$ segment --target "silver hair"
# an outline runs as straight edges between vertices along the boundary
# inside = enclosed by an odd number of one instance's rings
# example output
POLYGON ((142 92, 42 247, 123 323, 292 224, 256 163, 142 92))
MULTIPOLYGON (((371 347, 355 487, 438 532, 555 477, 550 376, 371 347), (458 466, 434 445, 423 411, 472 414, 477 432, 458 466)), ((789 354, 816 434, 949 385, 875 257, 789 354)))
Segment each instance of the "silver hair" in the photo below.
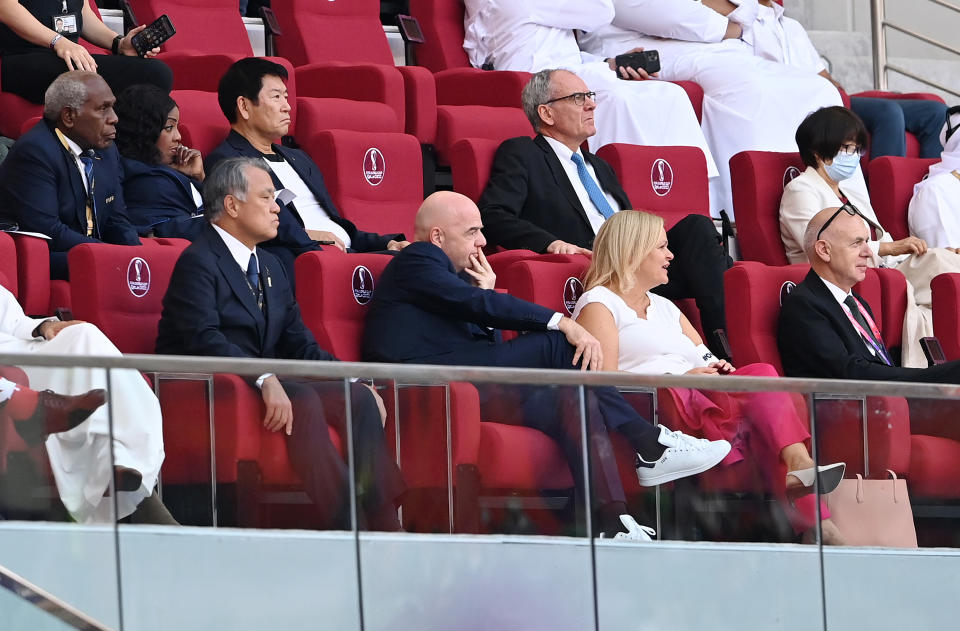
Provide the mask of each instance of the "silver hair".
POLYGON ((57 121, 63 109, 68 107, 74 109, 79 110, 88 99, 88 90, 87 81, 92 77, 98 77, 97 73, 89 71, 76 70, 63 73, 56 78, 47 89, 44 96, 44 104, 43 117, 49 121, 57 121))
POLYGON ((546 69, 535 73, 523 89, 521 97, 522 107, 525 114, 536 132, 540 131, 541 120, 537 108, 551 98, 552 88, 551 82, 553 73, 557 72, 557 69, 546 69))
POLYGON ((224 210, 224 201, 227 195, 231 195, 245 202, 249 186, 247 175, 247 168, 253 168, 260 169, 270 174, 270 170, 262 158, 237 157, 224 160, 216 164, 210 174, 205 177, 203 189, 203 198, 205 210, 205 216, 210 222, 214 222, 221 217, 224 210))

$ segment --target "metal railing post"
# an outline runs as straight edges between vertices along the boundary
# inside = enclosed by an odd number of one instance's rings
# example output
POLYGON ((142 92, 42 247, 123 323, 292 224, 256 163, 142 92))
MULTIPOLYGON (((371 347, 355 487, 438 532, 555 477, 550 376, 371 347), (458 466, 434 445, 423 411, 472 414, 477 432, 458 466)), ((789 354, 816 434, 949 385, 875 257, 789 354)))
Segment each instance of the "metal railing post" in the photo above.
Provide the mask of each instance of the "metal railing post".
POLYGON ((886 20, 884 0, 871 0, 871 19, 874 86, 876 90, 887 90, 887 56, 884 24, 886 20))

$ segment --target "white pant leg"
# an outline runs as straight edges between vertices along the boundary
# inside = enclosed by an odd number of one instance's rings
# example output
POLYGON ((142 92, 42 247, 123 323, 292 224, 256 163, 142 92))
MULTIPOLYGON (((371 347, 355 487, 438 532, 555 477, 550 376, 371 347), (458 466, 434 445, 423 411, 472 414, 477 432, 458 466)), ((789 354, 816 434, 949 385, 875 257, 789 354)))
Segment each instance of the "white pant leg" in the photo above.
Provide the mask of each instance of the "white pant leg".
POLYGON ((597 108, 595 115, 596 135, 589 139, 590 150, 594 152, 601 146, 615 142, 658 146, 668 145, 695 146, 703 150, 707 161, 708 173, 711 177, 717 174, 717 169, 692 105, 685 91, 675 84, 658 80, 640 81, 619 80, 605 63, 589 63, 568 69, 579 75, 591 90, 597 92, 597 108))
MULTIPOLYGON (((118 519, 129 515, 143 499, 152 493, 163 461, 162 422, 159 402, 140 373, 135 370, 112 370, 108 387, 107 370, 86 368, 54 368, 24 367, 32 387, 39 390, 50 389, 58 393, 76 395, 98 387, 108 389, 108 403, 97 410, 83 423, 69 431, 48 436, 45 444, 62 502, 77 521, 86 523, 114 521, 112 500, 103 497, 112 473, 111 463, 135 469, 143 475, 143 483, 138 491, 117 493, 118 519), (113 414, 113 456, 111 460, 110 410, 113 414)), ((80 324, 64 328, 53 340, 28 342, 28 351, 49 354, 109 356, 121 355, 111 342, 92 324, 80 324)))

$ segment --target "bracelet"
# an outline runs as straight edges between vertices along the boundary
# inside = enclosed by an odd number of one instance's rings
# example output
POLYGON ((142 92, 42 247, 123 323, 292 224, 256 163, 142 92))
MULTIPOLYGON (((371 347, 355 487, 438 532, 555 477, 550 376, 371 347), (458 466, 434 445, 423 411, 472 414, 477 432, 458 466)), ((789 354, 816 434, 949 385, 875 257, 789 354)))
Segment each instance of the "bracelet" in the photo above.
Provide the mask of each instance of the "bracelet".
POLYGON ((57 33, 54 38, 50 41, 49 46, 50 49, 54 49, 57 42, 63 37, 61 34, 57 33))
POLYGON ((123 35, 117 35, 113 40, 111 46, 111 51, 113 55, 119 55, 119 45, 123 38, 123 35))

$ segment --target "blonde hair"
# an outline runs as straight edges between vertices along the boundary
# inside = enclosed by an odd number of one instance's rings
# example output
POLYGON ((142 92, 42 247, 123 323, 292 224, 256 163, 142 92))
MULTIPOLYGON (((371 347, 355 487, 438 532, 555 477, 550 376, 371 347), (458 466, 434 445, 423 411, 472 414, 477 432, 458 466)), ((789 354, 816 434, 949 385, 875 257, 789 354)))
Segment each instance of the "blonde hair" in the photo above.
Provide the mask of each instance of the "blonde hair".
POLYGON ((592 260, 584 279, 585 291, 601 285, 621 293, 630 290, 634 284, 633 272, 638 266, 656 247, 664 225, 662 217, 643 211, 622 211, 616 213, 601 226, 594 241, 592 260))

